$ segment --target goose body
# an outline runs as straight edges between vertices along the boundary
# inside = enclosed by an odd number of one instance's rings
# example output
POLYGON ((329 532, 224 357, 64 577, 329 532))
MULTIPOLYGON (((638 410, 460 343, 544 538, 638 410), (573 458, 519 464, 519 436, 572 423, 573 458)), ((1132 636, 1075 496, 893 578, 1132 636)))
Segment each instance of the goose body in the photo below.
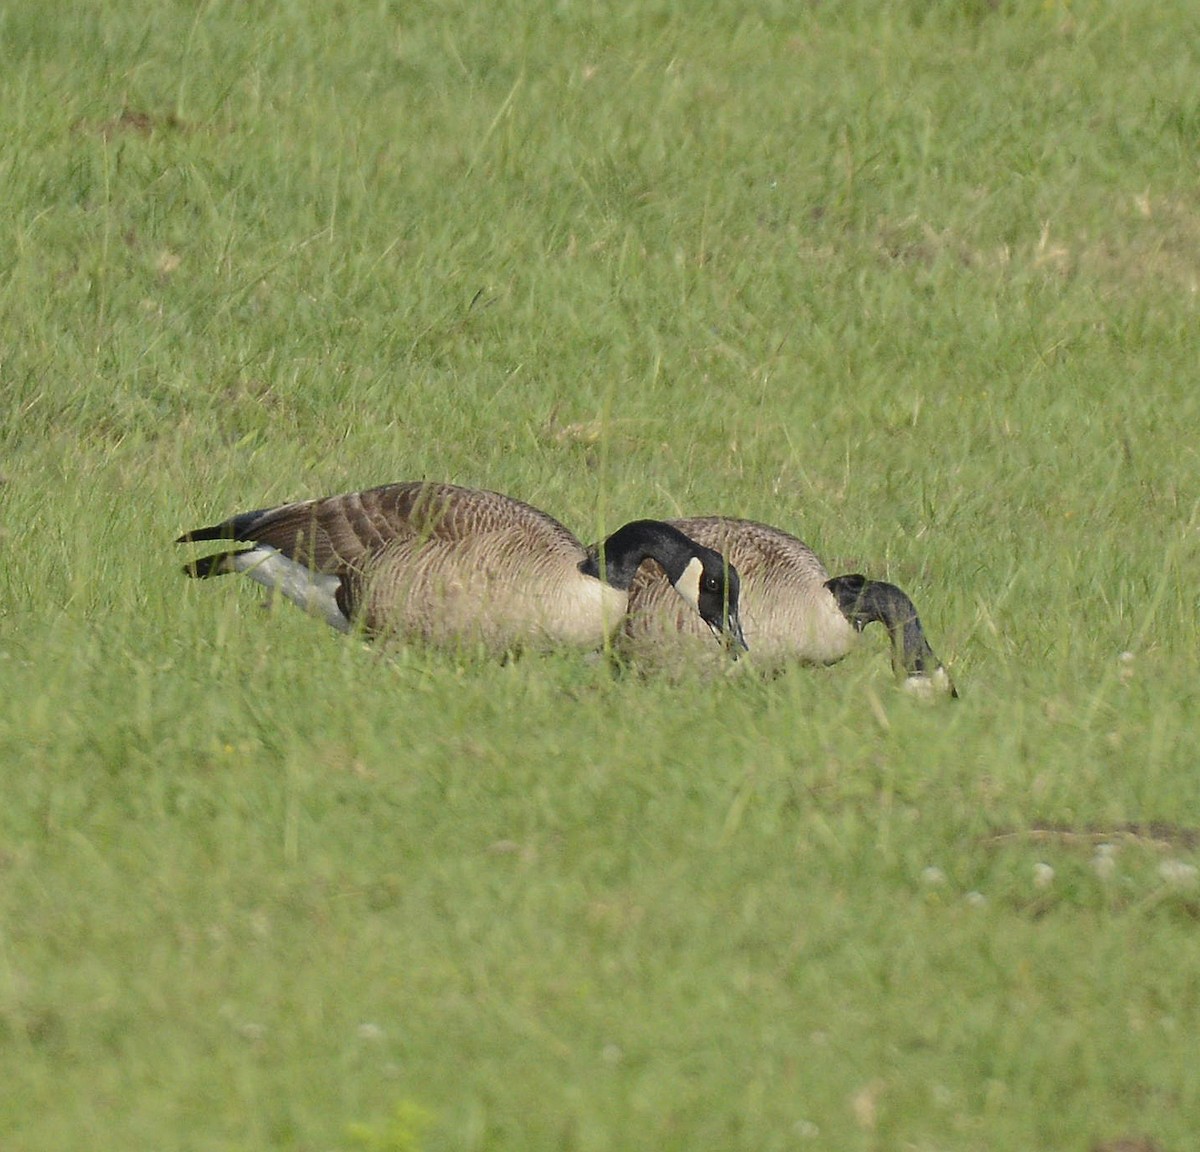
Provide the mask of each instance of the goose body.
POLYGON ((220 523, 183 534, 176 543, 223 541, 248 545, 198 558, 184 570, 200 578, 241 571, 344 632, 357 625, 371 636, 393 635, 444 645, 480 642, 494 651, 557 645, 598 646, 618 628, 626 609, 630 584, 642 561, 655 560, 671 595, 681 597, 700 624, 744 647, 738 620, 738 579, 720 555, 661 521, 633 521, 589 551, 556 519, 526 503, 498 493, 434 482, 409 482, 242 513, 220 523))
MULTIPOLYGON (((739 572, 741 621, 754 664, 769 667, 793 662, 823 665, 838 662, 854 648, 859 633, 869 622, 883 622, 891 637, 893 667, 912 691, 957 694, 944 667, 929 647, 912 600, 898 587, 854 574, 832 578, 808 544, 781 529, 751 521, 727 517, 709 516, 671 520, 671 524, 698 542, 720 551, 739 572)), ((639 571, 631 587, 624 630, 627 647, 643 653, 699 635, 691 620, 677 607, 660 577, 647 567, 639 571)))

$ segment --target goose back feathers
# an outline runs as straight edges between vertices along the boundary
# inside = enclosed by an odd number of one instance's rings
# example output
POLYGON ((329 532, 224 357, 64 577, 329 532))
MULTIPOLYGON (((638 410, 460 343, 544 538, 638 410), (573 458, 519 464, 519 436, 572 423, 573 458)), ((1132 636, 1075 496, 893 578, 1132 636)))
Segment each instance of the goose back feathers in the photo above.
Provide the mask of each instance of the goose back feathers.
POLYGON ((617 628, 626 609, 629 585, 643 560, 655 559, 671 594, 682 596, 703 626, 740 640, 737 576, 714 550, 696 544, 675 528, 658 521, 632 521, 590 552, 556 519, 526 503, 498 493, 432 482, 409 482, 248 512, 182 535, 178 542, 230 541, 248 544, 194 560, 185 571, 201 578, 242 571, 345 632, 355 623, 373 637, 393 634, 437 644, 481 643, 496 650, 557 644, 597 646, 617 628))

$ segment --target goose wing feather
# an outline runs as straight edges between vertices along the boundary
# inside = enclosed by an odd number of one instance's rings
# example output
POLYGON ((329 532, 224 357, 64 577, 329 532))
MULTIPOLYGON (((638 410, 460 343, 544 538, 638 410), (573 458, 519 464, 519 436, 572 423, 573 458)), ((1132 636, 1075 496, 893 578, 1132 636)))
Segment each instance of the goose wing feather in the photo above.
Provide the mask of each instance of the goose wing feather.
POLYGON ((498 493, 439 483, 412 482, 388 484, 367 490, 287 504, 240 514, 218 524, 183 534, 178 542, 221 540, 251 542, 275 548, 289 558, 320 572, 333 573, 359 570, 375 555, 408 542, 454 544, 484 537, 501 537, 514 550, 523 544, 578 563, 586 555, 579 541, 558 521, 530 505, 498 493))

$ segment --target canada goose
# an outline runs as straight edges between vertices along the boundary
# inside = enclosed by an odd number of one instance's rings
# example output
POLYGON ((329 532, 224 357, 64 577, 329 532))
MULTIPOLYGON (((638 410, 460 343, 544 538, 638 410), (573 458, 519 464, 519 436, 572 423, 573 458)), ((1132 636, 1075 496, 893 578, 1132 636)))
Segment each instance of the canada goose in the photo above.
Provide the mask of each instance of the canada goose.
MULTIPOLYGON (((776 665, 792 660, 817 664, 830 664, 844 658, 867 623, 882 622, 891 635, 893 667, 909 688, 919 693, 958 695, 946 671, 928 644, 912 601, 896 586, 852 574, 831 578, 814 551, 799 539, 779 529, 751 521, 722 517, 697 517, 668 522, 698 542, 718 550, 737 568, 741 578, 741 607, 747 641, 755 664, 776 665)), ((661 579, 647 568, 641 569, 631 585, 625 628, 627 642, 635 652, 663 644, 670 635, 696 632, 686 615, 674 610, 661 579)))
POLYGON ((738 617, 739 577, 720 555, 661 521, 639 520, 627 524, 588 550, 558 521, 528 504, 497 493, 440 483, 410 482, 242 513, 215 525, 184 533, 176 542, 239 541, 251 547, 222 551, 193 560, 183 570, 199 579, 241 571, 344 632, 357 623, 370 635, 397 635, 445 644, 480 641, 495 651, 557 643, 597 646, 618 627, 626 608, 630 583, 642 562, 652 558, 665 573, 665 581, 715 633, 738 648, 745 648, 738 617))

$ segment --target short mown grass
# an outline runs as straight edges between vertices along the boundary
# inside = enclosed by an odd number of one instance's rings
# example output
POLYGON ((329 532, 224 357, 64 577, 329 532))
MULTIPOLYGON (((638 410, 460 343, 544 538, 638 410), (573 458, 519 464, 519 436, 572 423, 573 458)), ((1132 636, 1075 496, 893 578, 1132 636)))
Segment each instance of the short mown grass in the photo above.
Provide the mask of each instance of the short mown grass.
POLYGON ((1127 1135, 1182 1151, 1200 1125, 1200 919, 1198 726, 1200 58, 1189 4, 1064 3, 251 5, 11 4, 0 13, 0 985, 0 1145, 6 1149, 289 1150, 1079 1149, 1127 1135), (468 652, 374 651, 232 581, 186 582, 175 535, 238 509, 420 476, 494 488, 543 506, 588 540, 633 517, 727 512, 797 531, 838 571, 863 570, 909 591, 962 699, 928 708, 896 691, 881 635, 833 669, 796 669, 778 678, 645 675, 573 652, 495 663, 468 652))

